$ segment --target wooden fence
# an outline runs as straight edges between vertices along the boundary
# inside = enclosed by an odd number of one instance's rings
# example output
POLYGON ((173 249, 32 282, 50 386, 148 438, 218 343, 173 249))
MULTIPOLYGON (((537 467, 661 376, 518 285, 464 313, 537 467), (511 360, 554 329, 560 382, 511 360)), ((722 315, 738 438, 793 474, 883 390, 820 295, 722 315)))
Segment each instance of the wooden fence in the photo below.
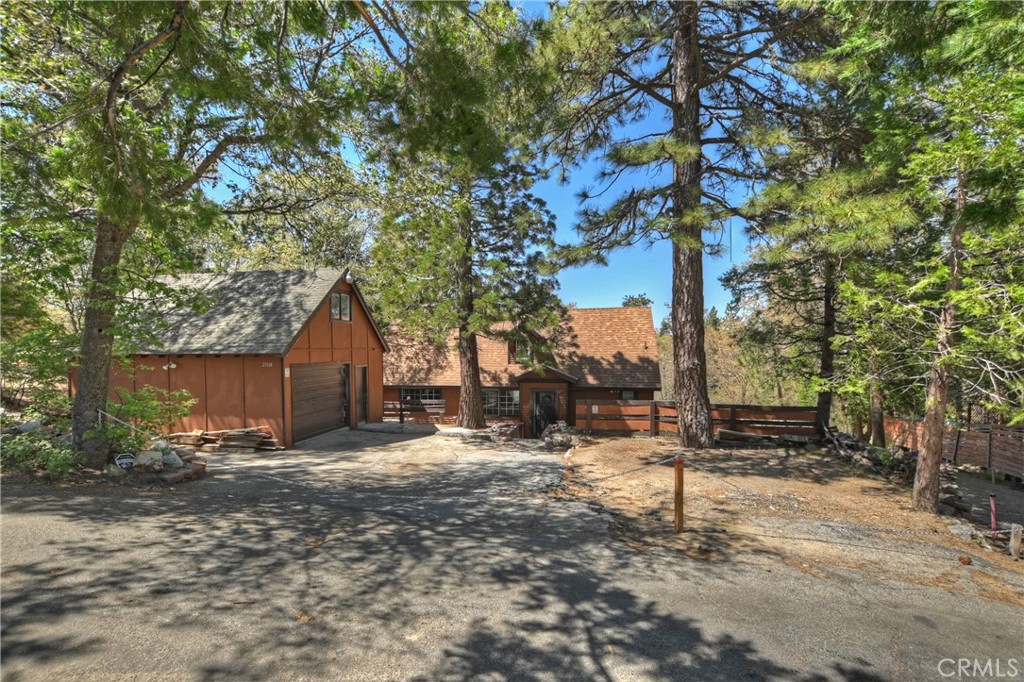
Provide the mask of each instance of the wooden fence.
MULTIPOLYGON (((1007 474, 1019 478, 1024 478, 1024 428, 990 424, 965 424, 945 428, 943 436, 943 458, 958 464, 968 464, 988 469, 994 472, 1007 474)), ((919 449, 923 432, 923 422, 919 421, 886 417, 885 428, 887 442, 913 449, 919 449)))
MULTIPOLYGON (((678 411, 673 401, 636 401, 582 400, 576 402, 575 427, 589 431, 645 432, 652 436, 678 432, 678 411)), ((712 417, 714 427, 761 435, 815 435, 816 412, 813 407, 782 406, 712 405, 712 417)))

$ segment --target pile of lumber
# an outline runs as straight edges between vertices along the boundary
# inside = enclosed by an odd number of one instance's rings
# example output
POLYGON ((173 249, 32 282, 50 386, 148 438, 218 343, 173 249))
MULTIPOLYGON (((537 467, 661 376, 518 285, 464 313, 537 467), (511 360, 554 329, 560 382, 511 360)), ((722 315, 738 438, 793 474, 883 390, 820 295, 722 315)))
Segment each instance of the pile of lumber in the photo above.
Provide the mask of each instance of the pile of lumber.
POLYGON ((192 447, 202 452, 255 452, 261 450, 283 450, 267 426, 215 431, 196 430, 191 432, 171 434, 166 438, 172 443, 192 447))

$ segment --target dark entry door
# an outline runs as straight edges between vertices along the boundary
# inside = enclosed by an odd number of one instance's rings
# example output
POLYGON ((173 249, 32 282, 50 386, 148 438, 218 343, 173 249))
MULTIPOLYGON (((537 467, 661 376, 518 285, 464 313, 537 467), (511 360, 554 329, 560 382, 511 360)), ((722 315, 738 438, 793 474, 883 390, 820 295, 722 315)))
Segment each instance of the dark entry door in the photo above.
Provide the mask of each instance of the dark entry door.
POLYGON ((356 411, 357 423, 363 423, 367 421, 368 409, 368 367, 364 366, 356 367, 356 411))
POLYGON ((539 438, 547 426, 557 421, 557 391, 533 391, 531 402, 531 417, 532 437, 539 438))
POLYGON ((346 427, 351 425, 351 411, 350 407, 351 403, 350 394, 350 364, 344 364, 342 368, 342 403, 343 423, 346 427))
POLYGON ((344 399, 343 366, 339 363, 314 363, 316 364, 291 365, 292 390, 293 441, 298 441, 345 426, 344 418, 345 410, 344 399))

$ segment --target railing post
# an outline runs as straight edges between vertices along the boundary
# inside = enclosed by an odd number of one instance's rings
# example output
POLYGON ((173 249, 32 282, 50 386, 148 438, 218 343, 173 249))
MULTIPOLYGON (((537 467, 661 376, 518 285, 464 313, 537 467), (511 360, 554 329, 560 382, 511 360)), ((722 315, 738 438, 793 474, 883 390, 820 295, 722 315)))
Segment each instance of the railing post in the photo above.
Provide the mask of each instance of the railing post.
POLYGON ((400 424, 404 424, 404 403, 400 398, 399 403, 399 412, 400 424))
POLYGON ((585 427, 588 432, 592 431, 592 400, 589 399, 585 401, 586 414, 585 419, 585 427))
POLYGON ((657 402, 652 400, 649 404, 650 410, 649 424, 650 432, 650 437, 654 438, 658 436, 657 406, 657 402))
POLYGON ((737 430, 736 413, 736 408, 733 404, 730 408, 730 430, 737 430))

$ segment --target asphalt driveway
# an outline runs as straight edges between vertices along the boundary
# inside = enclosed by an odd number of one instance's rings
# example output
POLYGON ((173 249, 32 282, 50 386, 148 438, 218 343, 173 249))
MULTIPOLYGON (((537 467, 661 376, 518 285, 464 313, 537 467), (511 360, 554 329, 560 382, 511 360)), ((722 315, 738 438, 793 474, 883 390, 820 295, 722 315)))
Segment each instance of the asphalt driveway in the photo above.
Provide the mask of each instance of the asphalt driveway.
POLYGON ((1024 680, 1024 632, 1019 608, 931 588, 877 580, 824 581, 764 555, 708 563, 665 550, 637 551, 611 537, 607 518, 584 504, 553 499, 542 492, 561 477, 561 457, 523 445, 495 445, 440 437, 348 432, 320 437, 294 452, 214 457, 206 480, 168 489, 4 485, 2 504, 2 671, 3 680, 717 680, 942 680, 942 659, 1000 660, 1004 674, 1012 658, 1024 680))

